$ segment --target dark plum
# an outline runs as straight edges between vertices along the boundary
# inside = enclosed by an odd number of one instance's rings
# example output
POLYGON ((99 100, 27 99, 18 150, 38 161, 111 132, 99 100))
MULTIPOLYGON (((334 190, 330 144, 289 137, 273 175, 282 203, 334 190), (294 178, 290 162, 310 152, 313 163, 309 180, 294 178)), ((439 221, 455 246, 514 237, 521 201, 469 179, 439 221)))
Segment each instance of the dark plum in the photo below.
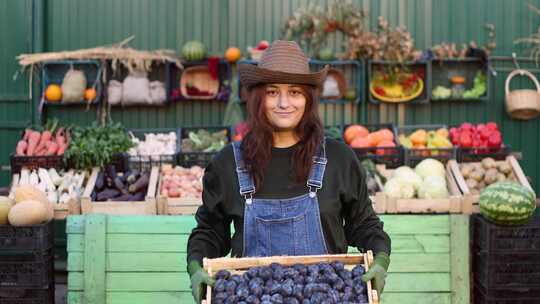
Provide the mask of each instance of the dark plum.
POLYGON ((286 304, 300 304, 299 300, 295 299, 297 298, 292 297, 288 297, 284 299, 283 303, 286 304))
POLYGON ((226 282, 228 282, 224 279, 217 279, 213 287, 213 291, 216 292, 221 292, 225 291, 226 282))
POLYGON ((271 268, 267 267, 262 267, 259 271, 259 277, 264 280, 268 280, 272 278, 272 272, 271 268))
POLYGON ((335 271, 338 272, 344 270, 344 264, 342 262, 336 261, 337 262, 332 262, 331 264, 335 271))
POLYGON ((236 282, 232 281, 227 281, 226 285, 225 286, 225 290, 229 296, 234 295, 236 290, 237 285, 236 282))
POLYGON ((363 266, 361 265, 357 265, 352 269, 352 273, 353 277, 357 277, 362 276, 365 272, 365 270, 363 266))
POLYGON ((271 297, 271 299, 272 303, 281 304, 283 304, 283 297, 279 294, 273 294, 271 297))
POLYGON ((221 270, 219 271, 215 274, 215 278, 218 279, 225 279, 225 280, 229 278, 231 274, 230 273, 229 271, 225 270, 221 270))

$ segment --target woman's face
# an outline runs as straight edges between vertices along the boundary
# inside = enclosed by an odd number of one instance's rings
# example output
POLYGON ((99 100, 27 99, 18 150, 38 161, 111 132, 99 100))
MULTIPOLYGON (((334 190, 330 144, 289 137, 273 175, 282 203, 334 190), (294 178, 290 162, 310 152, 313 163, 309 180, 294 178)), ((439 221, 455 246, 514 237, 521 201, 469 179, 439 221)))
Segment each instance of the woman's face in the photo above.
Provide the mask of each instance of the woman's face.
POLYGON ((294 130, 301 120, 305 111, 306 102, 306 98, 301 88, 297 85, 285 84, 270 84, 266 86, 265 97, 265 103, 266 115, 271 124, 275 126, 280 131, 287 131, 294 130))

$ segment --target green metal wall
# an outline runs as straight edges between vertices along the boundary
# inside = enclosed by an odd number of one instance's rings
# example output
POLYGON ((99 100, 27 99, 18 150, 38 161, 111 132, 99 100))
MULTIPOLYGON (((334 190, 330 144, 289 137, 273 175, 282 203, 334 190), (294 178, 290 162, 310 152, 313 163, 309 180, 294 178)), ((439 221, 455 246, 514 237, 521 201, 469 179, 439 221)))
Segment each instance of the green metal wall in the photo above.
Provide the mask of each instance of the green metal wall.
MULTIPOLYGON (((312 3, 326 4, 331 1, 285 0, 144 0, 2 0, 0 4, 0 38, 11 43, 0 44, 0 135, 3 143, 0 147, 0 161, 6 165, 7 155, 13 150, 19 130, 32 116, 34 112, 28 101, 27 83, 23 81, 13 82, 11 77, 16 67, 14 55, 31 50, 57 51, 90 47, 118 42, 131 35, 137 36, 131 45, 143 49, 169 48, 178 50, 184 42, 193 39, 203 40, 212 54, 220 54, 231 44, 245 50, 246 46, 255 44, 262 39, 271 40, 279 38, 284 21, 299 7, 312 3)), ((443 41, 465 43, 473 39, 483 44, 487 36, 483 27, 485 23, 494 23, 497 29, 497 49, 494 55, 509 56, 513 50, 523 55, 523 47, 513 45, 513 39, 535 32, 540 18, 528 10, 527 3, 540 4, 539 0, 355 0, 356 5, 370 11, 370 27, 374 26, 378 15, 386 17, 394 25, 404 25, 412 32, 417 48, 424 48, 443 41)), ((427 105, 407 105, 401 110, 405 112, 404 124, 441 123, 453 124, 465 121, 478 122, 492 120, 501 124, 506 140, 514 149, 524 151, 522 164, 526 173, 533 178, 535 187, 539 189, 540 166, 536 160, 540 144, 539 119, 526 122, 511 120, 504 110, 503 84, 508 71, 501 68, 492 84, 492 101, 481 103, 440 102, 427 105)), ((136 107, 132 108, 113 108, 113 119, 131 127, 158 127, 221 124, 226 105, 218 102, 190 101, 173 104, 163 108, 136 107)), ((355 122, 368 122, 389 121, 398 123, 399 107, 394 105, 379 106, 363 103, 357 107, 323 106, 324 117, 327 124, 355 122)), ((44 118, 56 117, 65 122, 85 124, 96 119, 96 108, 74 107, 53 107, 45 109, 44 118)), ((343 38, 336 34, 329 43, 335 45, 343 38)), ((0 185, 8 182, 4 173, 0 180, 0 185)), ((496 62, 495 67, 509 66, 505 63, 496 62)), ((516 87, 527 84, 516 81, 516 87)))

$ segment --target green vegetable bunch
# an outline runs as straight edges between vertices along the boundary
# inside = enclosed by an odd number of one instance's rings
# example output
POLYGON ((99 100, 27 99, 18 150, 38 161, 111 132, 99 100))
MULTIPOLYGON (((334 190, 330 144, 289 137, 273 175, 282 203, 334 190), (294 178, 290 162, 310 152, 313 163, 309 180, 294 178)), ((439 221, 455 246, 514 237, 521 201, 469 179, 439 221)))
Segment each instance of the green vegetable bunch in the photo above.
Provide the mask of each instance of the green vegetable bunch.
POLYGON ((71 133, 72 138, 69 147, 64 155, 65 159, 77 169, 89 169, 96 166, 101 167, 111 162, 114 156, 120 153, 124 153, 134 145, 124 128, 120 123, 111 124, 104 126, 100 126, 94 122, 90 127, 75 127, 71 133))
POLYGON ((182 141, 182 152, 217 152, 221 150, 227 143, 228 145, 227 131, 226 129, 217 132, 211 133, 208 131, 200 128, 197 132, 188 132, 188 138, 184 138, 182 141))
POLYGON ((483 72, 479 71, 478 71, 475 76, 473 83, 473 88, 469 89, 464 92, 463 97, 465 99, 475 99, 480 97, 486 93, 487 89, 487 83, 486 76, 483 72))

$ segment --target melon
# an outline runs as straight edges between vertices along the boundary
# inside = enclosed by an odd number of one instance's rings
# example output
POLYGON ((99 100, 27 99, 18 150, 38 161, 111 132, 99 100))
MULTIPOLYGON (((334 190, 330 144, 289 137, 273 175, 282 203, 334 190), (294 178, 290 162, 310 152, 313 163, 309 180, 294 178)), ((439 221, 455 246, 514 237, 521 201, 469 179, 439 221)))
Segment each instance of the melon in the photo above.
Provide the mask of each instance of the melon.
POLYGON ((47 216, 48 211, 46 207, 42 202, 35 200, 25 200, 14 205, 10 210, 8 214, 8 219, 10 224, 14 226, 25 226, 38 224, 47 221, 47 216))
POLYGON ((15 204, 19 204, 21 202, 29 200, 34 200, 42 202, 47 211, 47 219, 51 221, 54 217, 54 207, 53 203, 49 201, 45 193, 35 187, 27 185, 22 185, 24 186, 19 186, 15 188, 15 193, 14 191, 15 199, 15 204))
POLYGON ((527 223, 533 215, 536 206, 535 202, 536 198, 533 191, 517 183, 508 181, 498 182, 489 186, 481 193, 479 201, 480 210, 481 214, 489 220, 500 225, 519 225, 527 223))
POLYGON ((203 60, 206 56, 206 48, 202 42, 198 41, 190 41, 183 45, 181 52, 184 59, 188 61, 194 61, 203 60))
POLYGON ((8 197, 4 196, 0 196, 0 225, 3 225, 8 224, 8 215, 9 211, 13 205, 13 201, 8 197))

